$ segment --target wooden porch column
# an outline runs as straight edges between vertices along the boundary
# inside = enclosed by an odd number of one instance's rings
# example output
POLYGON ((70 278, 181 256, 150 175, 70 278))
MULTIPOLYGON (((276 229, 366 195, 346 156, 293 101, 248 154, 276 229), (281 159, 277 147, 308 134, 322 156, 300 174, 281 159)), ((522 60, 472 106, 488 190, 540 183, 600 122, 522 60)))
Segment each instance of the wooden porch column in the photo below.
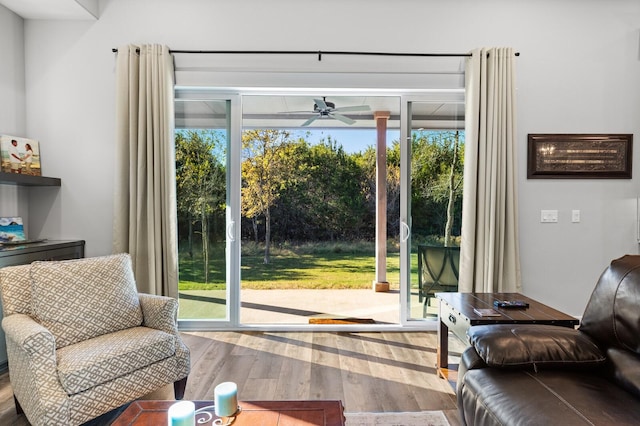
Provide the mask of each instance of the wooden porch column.
POLYGON ((377 111, 373 113, 376 121, 377 138, 376 173, 376 256, 375 260, 376 264, 376 274, 373 284, 373 289, 377 292, 384 292, 389 291, 389 284, 386 278, 387 242, 387 196, 386 179, 387 171, 386 138, 387 122, 390 116, 390 111, 377 111))

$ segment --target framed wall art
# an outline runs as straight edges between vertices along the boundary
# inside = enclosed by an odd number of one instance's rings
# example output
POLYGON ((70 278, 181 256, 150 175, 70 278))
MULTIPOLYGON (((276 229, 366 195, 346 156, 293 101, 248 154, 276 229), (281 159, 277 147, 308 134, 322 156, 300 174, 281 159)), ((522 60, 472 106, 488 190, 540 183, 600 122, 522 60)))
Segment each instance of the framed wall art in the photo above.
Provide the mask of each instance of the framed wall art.
POLYGON ((0 244, 8 242, 19 241, 25 240, 25 235, 23 222, 21 217, 0 217, 0 244))
POLYGON ((5 135, 0 135, 0 171, 8 173, 17 173, 37 176, 41 176, 40 154, 38 141, 20 137, 5 135))
POLYGON ((528 134, 527 178, 531 179, 542 178, 627 179, 632 178, 632 150, 633 134, 528 134))

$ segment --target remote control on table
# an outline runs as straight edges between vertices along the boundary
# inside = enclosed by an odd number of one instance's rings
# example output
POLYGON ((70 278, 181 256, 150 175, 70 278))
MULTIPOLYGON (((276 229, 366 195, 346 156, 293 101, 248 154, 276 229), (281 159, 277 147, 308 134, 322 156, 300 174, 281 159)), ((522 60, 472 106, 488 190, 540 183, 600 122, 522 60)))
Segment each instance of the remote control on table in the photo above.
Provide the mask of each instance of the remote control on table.
POLYGON ((496 300, 494 301, 494 305, 495 307, 506 308, 526 308, 530 307, 528 303, 520 300, 496 300))

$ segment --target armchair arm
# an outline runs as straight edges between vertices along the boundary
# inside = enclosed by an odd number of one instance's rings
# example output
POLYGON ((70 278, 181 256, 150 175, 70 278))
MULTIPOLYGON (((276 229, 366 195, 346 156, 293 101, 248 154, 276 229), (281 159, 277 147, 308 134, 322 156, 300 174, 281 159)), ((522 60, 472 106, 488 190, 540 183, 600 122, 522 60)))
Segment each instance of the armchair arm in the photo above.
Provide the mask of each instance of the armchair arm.
POLYGON ((143 325, 152 328, 160 330, 175 336, 176 348, 176 358, 181 369, 176 371, 177 375, 181 378, 186 377, 190 370, 190 351, 181 338, 177 326, 178 302, 176 299, 169 297, 139 293, 139 298, 143 314, 143 325))
POLYGON ((50 356, 55 364, 55 339, 51 333, 44 327, 25 314, 14 314, 6 317, 2 321, 2 326, 6 334, 7 340, 11 340, 12 343, 23 349, 28 356, 50 356))
POLYGON ((479 357, 490 367, 501 367, 532 368, 536 370, 540 368, 574 368, 591 367, 606 362, 606 357, 592 340, 586 334, 571 328, 549 325, 522 324, 524 325, 504 324, 506 325, 487 325, 470 327, 467 333, 471 344, 475 349, 479 357))
POLYGON ((31 413, 29 420, 32 424, 68 423, 70 418, 69 411, 69 399, 59 381, 57 373, 56 346, 54 337, 47 329, 25 314, 12 314, 2 319, 2 326, 6 335, 8 361, 11 384, 15 395, 26 413, 31 413))
POLYGON ((140 293, 139 298, 143 314, 143 325, 148 327, 157 329, 173 335, 178 335, 177 323, 178 303, 176 299, 170 297, 154 295, 144 293, 140 293))

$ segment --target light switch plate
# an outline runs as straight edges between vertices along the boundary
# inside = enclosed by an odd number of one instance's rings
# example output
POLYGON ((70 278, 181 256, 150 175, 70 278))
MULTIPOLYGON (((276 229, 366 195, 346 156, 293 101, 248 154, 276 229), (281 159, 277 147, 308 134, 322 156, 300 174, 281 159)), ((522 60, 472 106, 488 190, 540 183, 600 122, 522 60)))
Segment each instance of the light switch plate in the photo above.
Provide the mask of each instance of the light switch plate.
POLYGON ((572 223, 579 223, 580 221, 580 210, 572 210, 572 223))
POLYGON ((558 210, 541 210, 541 223, 557 223, 558 221, 558 210))

